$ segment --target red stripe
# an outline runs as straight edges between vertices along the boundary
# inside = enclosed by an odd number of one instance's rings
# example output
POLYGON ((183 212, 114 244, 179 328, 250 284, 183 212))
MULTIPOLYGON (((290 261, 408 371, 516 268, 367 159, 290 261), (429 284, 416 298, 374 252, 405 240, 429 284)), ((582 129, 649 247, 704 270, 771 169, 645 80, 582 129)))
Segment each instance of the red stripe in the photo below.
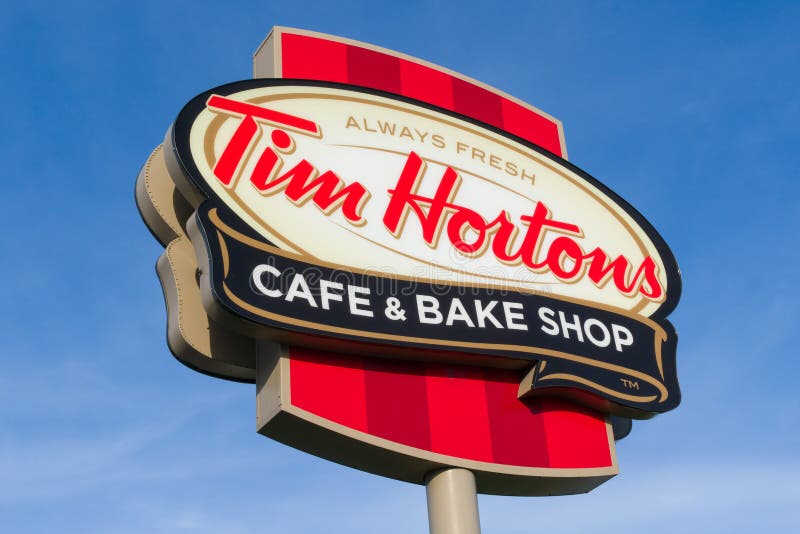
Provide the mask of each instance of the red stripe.
POLYGON ((319 80, 347 83, 347 62, 346 51, 347 45, 329 40, 287 33, 283 33, 281 43, 282 77, 319 80))
POLYGON ((452 77, 446 73, 406 60, 400 60, 401 91, 402 95, 435 105, 453 111, 453 98, 452 77))
POLYGON ((563 402, 549 399, 517 400, 519 373, 512 371, 398 361, 325 353, 309 349, 291 348, 291 401, 293 405, 330 421, 395 442, 455 457, 500 464, 532 467, 581 468, 610 466, 611 459, 604 419, 594 412, 563 402))
POLYGON ((425 370, 423 364, 371 358, 365 362, 365 376, 368 429, 370 434, 430 451, 431 440, 429 428, 425 370))
POLYGON ((494 462, 503 464, 533 467, 551 467, 545 440, 544 423, 541 410, 536 402, 524 402, 516 398, 521 374, 515 371, 491 370, 485 383, 487 406, 491 416, 490 423, 494 462))
POLYGON ((412 61, 360 47, 319 38, 287 33, 282 33, 282 78, 300 78, 350 83, 397 93, 448 109, 506 130, 540 146, 558 155, 563 156, 558 124, 552 120, 486 89, 448 74, 412 61))
POLYGON ((324 353, 307 349, 292 347, 290 351, 291 401, 294 406, 329 420, 359 431, 367 432, 367 416, 363 358, 339 355, 332 353, 324 353))
POLYGON ((556 123, 514 102, 504 99, 502 103, 503 124, 506 131, 532 142, 559 156, 563 156, 558 127, 556 123))
POLYGON ((437 453, 486 462, 492 462, 492 446, 489 423, 489 414, 487 410, 484 371, 479 368, 463 366, 428 364, 427 369, 427 394, 431 439, 431 450, 437 453))
POLYGON ((347 46, 347 55, 348 83, 399 94, 401 89, 399 58, 357 46, 347 46))
POLYGON ((546 441, 551 468, 581 468, 611 466, 611 460, 604 418, 600 414, 574 404, 554 399, 543 399, 541 403, 545 426, 546 441))
POLYGON ((453 78, 452 84, 453 90, 453 98, 456 112, 460 113, 484 122, 496 127, 503 128, 501 103, 502 97, 483 88, 473 84, 457 78, 453 78))

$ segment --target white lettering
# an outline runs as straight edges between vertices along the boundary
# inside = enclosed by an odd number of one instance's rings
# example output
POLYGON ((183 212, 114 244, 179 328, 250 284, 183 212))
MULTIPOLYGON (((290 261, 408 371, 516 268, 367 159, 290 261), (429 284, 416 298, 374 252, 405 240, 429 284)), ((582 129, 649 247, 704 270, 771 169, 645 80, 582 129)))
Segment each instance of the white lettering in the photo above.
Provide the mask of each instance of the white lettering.
POLYGON ((492 301, 485 307, 483 307, 480 300, 475 300, 475 307, 477 316, 478 326, 484 329, 487 319, 497 328, 503 329, 502 325, 492 314, 492 310, 498 302, 496 301, 492 301))
POLYGON ((611 337, 607 327, 600 321, 591 317, 590 319, 586 320, 584 324, 584 330, 588 339, 595 345, 599 347, 607 347, 611 341, 611 337), (598 327, 602 333, 602 339, 598 339, 593 335, 592 330, 593 325, 594 326, 598 327))
POLYGON ((282 296, 282 291, 275 289, 269 289, 264 285, 262 277, 265 272, 277 277, 281 276, 281 272, 274 267, 266 264, 262 264, 254 267, 252 274, 252 280, 255 287, 259 292, 266 296, 274 298, 278 298, 282 296))
POLYGON ((573 314, 573 322, 571 323, 566 320, 565 314, 561 311, 558 311, 559 316, 562 330, 565 338, 569 339, 568 330, 573 330, 576 334, 579 341, 583 342, 583 334, 581 330, 580 320, 577 314, 573 314))
POLYGON ((559 335, 559 329, 557 323, 554 321, 555 313, 553 310, 546 307, 540 307, 538 314, 541 320, 547 324, 541 327, 542 331, 549 335, 559 335))
POLYGON ((316 308, 317 306, 310 289, 304 277, 300 272, 294 275, 285 299, 288 302, 292 302, 296 296, 307 301, 311 306, 316 308))
POLYGON ((523 323, 515 323, 515 320, 519 319, 524 321, 524 315, 521 313, 517 313, 511 310, 522 310, 523 306, 521 303, 503 302, 506 324, 509 329, 522 330, 528 330, 528 326, 523 323))
POLYGON ((330 301, 336 301, 341 302, 343 299, 343 295, 339 293, 331 293, 331 288, 339 291, 343 291, 343 285, 340 283, 322 279, 320 282, 320 296, 323 309, 328 310, 330 309, 330 301))
POLYGON ((455 321, 464 321, 469 327, 474 327, 474 324, 460 300, 457 298, 453 298, 450 307, 445 324, 448 326, 452 326, 455 321))
POLYGON ((371 305, 369 299, 357 297, 357 294, 370 295, 370 289, 358 286, 348 286, 348 297, 351 314, 369 317, 373 317, 374 313, 368 309, 362 309, 358 306, 367 306, 371 305))
POLYGON ((439 302, 435 297, 424 295, 416 295, 416 299, 419 319, 420 324, 441 324, 443 320, 443 316, 439 309, 439 302))
POLYGON ((633 344, 633 336, 629 329, 620 325, 612 324, 612 329, 615 347, 618 352, 622 352, 622 346, 629 346, 633 344))

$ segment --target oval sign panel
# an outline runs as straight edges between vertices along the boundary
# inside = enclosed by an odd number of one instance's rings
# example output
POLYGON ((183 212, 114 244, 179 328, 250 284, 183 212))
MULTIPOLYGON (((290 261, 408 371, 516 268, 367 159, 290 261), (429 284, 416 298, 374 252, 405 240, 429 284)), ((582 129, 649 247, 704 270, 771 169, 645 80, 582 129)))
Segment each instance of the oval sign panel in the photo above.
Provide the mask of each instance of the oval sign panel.
POLYGON ((181 111, 169 135, 167 162, 180 190, 197 208, 192 239, 209 268, 203 270, 207 306, 266 336, 309 344, 344 343, 368 352, 375 346, 421 358, 460 354, 463 361, 496 361, 499 366, 516 367, 538 361, 528 383, 532 391, 568 388, 585 390, 629 415, 651 414, 672 408, 680 401, 674 364, 675 332, 665 317, 675 307, 681 288, 676 262, 662 239, 642 216, 616 194, 580 169, 540 148, 487 125, 417 101, 359 87, 319 82, 263 79, 228 84, 197 96, 181 111))

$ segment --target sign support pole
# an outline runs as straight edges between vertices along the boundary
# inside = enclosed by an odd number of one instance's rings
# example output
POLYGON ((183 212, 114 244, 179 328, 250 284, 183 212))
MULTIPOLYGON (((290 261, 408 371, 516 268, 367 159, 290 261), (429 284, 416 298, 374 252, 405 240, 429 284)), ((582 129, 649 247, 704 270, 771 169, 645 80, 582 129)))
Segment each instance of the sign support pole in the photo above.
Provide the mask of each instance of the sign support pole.
POLYGON ((430 534, 480 534, 480 527, 475 477, 471 471, 461 468, 448 468, 429 473, 425 478, 430 534))

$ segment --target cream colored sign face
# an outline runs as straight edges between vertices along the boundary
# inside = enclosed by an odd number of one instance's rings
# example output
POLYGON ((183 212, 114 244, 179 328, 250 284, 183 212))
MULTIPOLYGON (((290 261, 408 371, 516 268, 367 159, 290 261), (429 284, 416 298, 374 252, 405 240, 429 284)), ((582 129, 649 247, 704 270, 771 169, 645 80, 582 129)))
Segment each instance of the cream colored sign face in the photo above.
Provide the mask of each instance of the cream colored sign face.
POLYGON ((261 236, 283 249, 352 270, 454 283, 500 286, 513 290, 533 291, 605 305, 646 316, 652 315, 666 300, 668 278, 657 246, 630 212, 602 185, 560 160, 472 122, 410 102, 359 91, 334 88, 284 85, 256 88, 222 96, 212 96, 191 127, 189 145, 197 170, 209 189, 261 236))

